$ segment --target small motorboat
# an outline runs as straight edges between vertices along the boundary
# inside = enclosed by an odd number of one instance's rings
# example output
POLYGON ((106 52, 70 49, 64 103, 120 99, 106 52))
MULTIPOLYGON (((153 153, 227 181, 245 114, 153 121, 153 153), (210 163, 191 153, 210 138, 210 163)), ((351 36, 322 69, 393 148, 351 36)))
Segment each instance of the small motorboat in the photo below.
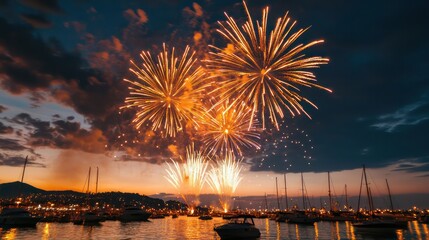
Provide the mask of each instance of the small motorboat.
POLYGON ((220 237, 222 239, 254 239, 259 238, 261 234, 258 228, 256 228, 253 220, 254 216, 252 215, 238 215, 231 217, 228 223, 216 226, 215 224, 214 230, 220 237))
POLYGON ((300 224, 313 225, 316 221, 317 223, 318 219, 317 217, 305 212, 306 211, 295 211, 294 214, 289 217, 290 218, 285 221, 288 223, 300 224))
POLYGON ((28 211, 23 208, 4 208, 1 213, 0 216, 0 227, 35 227, 36 225, 41 219, 40 217, 36 217, 31 215, 28 211))
POLYGON ((125 207, 121 215, 119 216, 119 220, 122 222, 144 221, 148 221, 148 219, 151 215, 151 213, 147 212, 142 209, 138 207, 125 207))
POLYGON ((76 216, 75 217, 73 220, 73 224, 78 225, 84 225, 88 226, 95 225, 99 225, 103 220, 103 218, 93 211, 85 211, 76 216))
POLYGON ((354 228, 361 229, 395 229, 393 230, 399 229, 403 229, 407 227, 407 222, 395 220, 396 219, 384 219, 371 218, 364 220, 355 222, 352 224, 354 228))
POLYGON ((153 219, 161 219, 165 218, 165 215, 161 214, 154 213, 148 218, 153 219))
POLYGON ((209 215, 202 215, 198 218, 201 220, 210 220, 214 218, 209 215))

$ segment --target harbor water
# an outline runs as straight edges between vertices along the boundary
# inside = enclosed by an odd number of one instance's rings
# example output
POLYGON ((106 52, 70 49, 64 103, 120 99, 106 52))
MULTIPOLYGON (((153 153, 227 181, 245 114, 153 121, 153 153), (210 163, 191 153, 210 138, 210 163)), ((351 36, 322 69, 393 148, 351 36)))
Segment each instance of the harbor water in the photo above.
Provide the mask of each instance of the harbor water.
MULTIPOLYGON (((48 239, 120 239, 124 240, 139 239, 157 240, 166 239, 220 239, 213 229, 214 225, 227 221, 219 217, 214 218, 211 220, 201 220, 196 217, 179 216, 178 218, 167 217, 162 219, 152 219, 148 222, 136 222, 122 223, 118 221, 107 221, 95 226, 89 226, 75 225, 71 223, 49 223, 41 222, 34 228, 16 228, 4 229, 0 228, 0 233, 1 239, 17 239, 21 240, 48 239)), ((406 229, 387 231, 376 230, 370 231, 355 230, 350 222, 318 222, 310 226, 284 223, 280 223, 267 219, 255 219, 255 226, 260 229, 261 233, 260 239, 429 239, 429 229, 428 224, 421 224, 416 221, 409 221, 406 229)))

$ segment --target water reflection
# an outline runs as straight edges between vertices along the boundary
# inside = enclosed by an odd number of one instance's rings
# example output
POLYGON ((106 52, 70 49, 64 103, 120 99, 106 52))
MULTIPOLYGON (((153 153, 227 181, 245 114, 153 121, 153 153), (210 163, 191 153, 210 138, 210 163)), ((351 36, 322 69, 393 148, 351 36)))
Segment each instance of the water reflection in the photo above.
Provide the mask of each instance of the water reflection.
POLYGON ((422 224, 423 231, 426 237, 428 238, 429 234, 428 225, 426 224, 422 224))
POLYGON ((315 239, 318 239, 319 237, 318 223, 316 223, 318 222, 314 223, 315 237, 315 239))
POLYGON ((45 240, 49 239, 50 237, 50 223, 45 223, 45 225, 43 229, 43 234, 42 239, 45 240))
POLYGON ((412 228, 414 229, 418 240, 422 239, 421 233, 419 225, 417 221, 413 221, 412 224, 412 228))
POLYGON ((403 235, 403 231, 399 230, 396 231, 397 239, 399 240, 403 240, 404 239, 403 235))
POLYGON ((345 223, 346 229, 346 233, 347 239, 356 240, 355 233, 354 234, 354 229, 351 222, 347 221, 345 223))
MULTIPOLYGON (((140 239, 157 240, 164 239, 168 240, 179 239, 219 239, 219 237, 213 229, 215 224, 219 224, 226 221, 221 218, 214 218, 211 220, 204 221, 194 217, 181 216, 175 219, 170 218, 160 219, 155 219, 150 222, 138 222, 122 223, 118 221, 106 221, 100 226, 90 226, 74 225, 70 223, 39 223, 36 228, 22 228, 0 229, 1 239, 94 239, 140 239)), ((372 232, 367 232, 355 229, 350 222, 319 222, 313 225, 304 225, 283 223, 279 223, 266 219, 255 219, 255 223, 261 232, 261 240, 282 239, 346 239, 356 240, 377 239, 395 239, 399 240, 408 239, 429 239, 429 234, 428 225, 416 222, 410 222, 407 229, 394 230, 389 232, 382 232, 378 229, 372 232)))
MULTIPOLYGON (((5 232, 4 239, 16 239, 16 237, 17 229, 15 228, 9 228, 11 229, 2 229, 2 234, 3 236, 3 231, 5 230, 6 234, 5 232)), ((3 240, 3 237, 2 238, 3 240)))
MULTIPOLYGON (((280 239, 281 233, 281 227, 280 223, 277 223, 276 226, 277 239, 280 239)), ((269 221, 267 218, 265 224, 267 230, 266 233, 267 237, 269 234, 269 225, 270 227, 269 221)))
POLYGON ((340 230, 339 226, 339 222, 337 222, 339 221, 335 222, 335 231, 336 239, 341 239, 340 230))

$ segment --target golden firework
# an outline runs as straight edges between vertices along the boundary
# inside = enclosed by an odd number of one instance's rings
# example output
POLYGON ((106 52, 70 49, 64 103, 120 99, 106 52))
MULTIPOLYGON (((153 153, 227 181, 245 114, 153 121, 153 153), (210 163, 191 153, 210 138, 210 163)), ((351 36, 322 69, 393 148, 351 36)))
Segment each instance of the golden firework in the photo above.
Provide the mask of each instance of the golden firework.
POLYGON ((208 162, 206 161, 206 157, 199 151, 194 151, 194 145, 192 144, 186 148, 186 160, 184 164, 180 164, 176 161, 172 160, 172 165, 167 163, 168 168, 166 170, 167 174, 165 177, 180 193, 184 200, 189 204, 193 205, 198 203, 198 197, 206 180, 206 171, 208 166, 208 162))
POLYGON ((232 194, 235 192, 238 186, 242 179, 240 175, 242 168, 240 165, 240 161, 235 159, 234 153, 230 152, 221 160, 217 161, 216 166, 212 166, 212 169, 208 172, 208 176, 207 181, 209 185, 219 196, 221 204, 225 212, 226 212, 231 205, 230 204, 232 194))
POLYGON ((231 151, 239 154, 243 156, 242 147, 254 147, 258 149, 261 147, 257 141, 259 138, 259 133, 256 128, 256 120, 251 116, 252 112, 250 108, 243 103, 232 107, 226 101, 223 104, 211 109, 205 116, 205 120, 203 123, 205 128, 201 130, 203 138, 202 138, 209 155, 210 153, 223 155, 231 151))
POLYGON ((144 124, 152 123, 152 130, 156 130, 161 129, 163 136, 169 136, 174 137, 179 131, 183 131, 183 127, 189 121, 198 126, 197 119, 202 113, 202 105, 201 100, 207 84, 204 80, 205 73, 201 67, 196 65, 195 52, 189 54, 190 48, 187 46, 181 58, 176 57, 174 47, 169 54, 164 43, 162 52, 158 55, 156 59, 148 52, 143 51, 140 55, 143 63, 141 68, 131 60, 131 62, 134 67, 129 69, 139 80, 133 80, 123 79, 132 85, 129 87, 131 96, 127 97, 125 101, 126 107, 136 107, 138 110, 133 121, 138 129, 144 124))
POLYGON ((234 104, 243 102, 252 106, 252 118, 256 112, 260 115, 264 129, 265 127, 265 113, 269 116, 270 120, 278 130, 278 118, 284 118, 284 107, 288 110, 292 116, 303 113, 310 117, 301 104, 303 100, 317 109, 316 105, 306 98, 300 95, 300 86, 319 88, 331 92, 331 90, 316 84, 316 77, 310 70, 328 63, 329 59, 321 57, 308 57, 302 52, 310 47, 323 42, 323 40, 314 41, 306 44, 294 44, 297 40, 308 28, 292 32, 296 22, 291 23, 287 12, 284 17, 278 19, 273 30, 267 35, 268 6, 263 10, 261 22, 257 21, 255 26, 245 2, 242 1, 247 15, 247 20, 242 27, 239 27, 234 19, 225 13, 227 19, 225 23, 219 22, 221 28, 217 30, 229 43, 228 49, 224 50, 214 46, 210 46, 216 51, 210 53, 214 59, 206 61, 209 68, 215 71, 215 75, 227 79, 224 83, 223 92, 223 99, 234 99, 234 104))

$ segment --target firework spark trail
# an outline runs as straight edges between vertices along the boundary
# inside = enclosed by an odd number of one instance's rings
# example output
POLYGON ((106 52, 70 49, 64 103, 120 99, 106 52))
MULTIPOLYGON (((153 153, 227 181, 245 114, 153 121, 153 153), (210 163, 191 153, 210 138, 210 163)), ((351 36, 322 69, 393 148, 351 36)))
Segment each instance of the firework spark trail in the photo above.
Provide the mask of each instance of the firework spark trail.
POLYGON ((297 166, 310 166, 313 159, 312 154, 314 148, 311 137, 306 131, 295 126, 286 125, 285 121, 281 121, 280 126, 283 131, 274 131, 274 129, 268 129, 261 137, 262 144, 261 151, 256 153, 257 157, 260 161, 258 162, 257 167, 269 170, 272 169, 282 169, 287 171, 297 166))
POLYGON ((242 168, 240 165, 240 161, 235 159, 234 153, 229 152, 223 159, 217 162, 216 166, 212 166, 212 169, 208 172, 208 176, 207 181, 210 187, 219 194, 220 201, 223 208, 225 213, 231 205, 231 196, 235 191, 242 179, 240 175, 242 168))
POLYGON ((171 165, 167 163, 168 168, 166 169, 167 175, 163 177, 165 177, 180 193, 182 197, 187 204, 196 204, 201 191, 206 180, 206 174, 208 163, 205 156, 199 151, 194 151, 194 144, 188 146, 186 150, 186 162, 181 165, 176 161, 171 160, 173 164, 171 165))
POLYGON ((243 154, 241 147, 254 147, 259 150, 260 146, 257 140, 259 140, 259 133, 256 128, 256 120, 251 117, 252 112, 250 108, 243 104, 238 105, 233 108, 228 106, 228 102, 224 102, 223 104, 209 110, 208 110, 203 123, 205 128, 201 131, 206 149, 208 149, 208 154, 218 154, 222 156, 231 151, 242 156, 243 154), (252 125, 249 121, 253 121, 252 125))
POLYGON ((184 124, 188 121, 192 121, 197 127, 199 117, 203 112, 201 99, 203 98, 205 89, 209 84, 205 80, 205 73, 201 67, 196 65, 195 52, 189 54, 190 47, 187 46, 181 58, 176 57, 174 47, 169 55, 164 43, 162 52, 154 59, 149 52, 142 52, 140 55, 143 61, 141 69, 132 60, 131 62, 134 67, 129 69, 137 76, 138 81, 123 79, 130 84, 130 96, 126 98, 124 108, 136 107, 138 111, 133 121, 138 129, 144 124, 150 122, 152 123, 152 130, 156 130, 161 129, 163 136, 169 136, 174 137, 179 131, 183 131, 184 124))
POLYGON ((291 23, 287 12, 284 17, 278 19, 274 28, 268 37, 267 32, 268 7, 264 9, 261 22, 257 21, 255 27, 245 2, 242 1, 248 18, 244 25, 240 28, 232 17, 226 15, 226 23, 219 22, 221 28, 217 30, 234 48, 234 52, 224 51, 216 46, 209 46, 216 51, 210 53, 214 58, 206 61, 208 68, 214 71, 214 76, 230 78, 224 82, 223 93, 223 99, 235 99, 234 104, 244 102, 252 106, 252 119, 255 113, 259 113, 262 120, 262 124, 265 129, 265 114, 267 113, 274 126, 279 130, 278 117, 284 118, 283 107, 293 115, 303 113, 310 117, 301 104, 302 100, 317 108, 314 103, 299 94, 300 86, 319 88, 331 92, 331 90, 316 84, 316 76, 309 70, 328 63, 330 59, 319 57, 307 57, 302 52, 308 48, 323 42, 323 40, 292 46, 296 41, 308 28, 291 33, 296 22, 291 23))

